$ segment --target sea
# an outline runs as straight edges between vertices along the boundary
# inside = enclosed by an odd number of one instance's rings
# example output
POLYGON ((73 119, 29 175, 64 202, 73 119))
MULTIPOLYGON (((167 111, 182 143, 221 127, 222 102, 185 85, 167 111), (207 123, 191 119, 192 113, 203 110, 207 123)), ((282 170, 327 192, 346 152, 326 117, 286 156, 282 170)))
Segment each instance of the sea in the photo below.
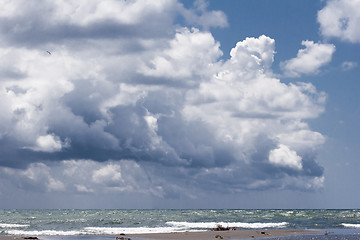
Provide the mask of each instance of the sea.
POLYGON ((349 240, 360 239, 360 209, 339 210, 329 209, 229 209, 223 210, 219 209, 157 210, 87 210, 63 209, 61 210, 0 210, 0 236, 41 236, 51 240, 56 240, 58 236, 73 236, 73 239, 95 239, 100 235, 104 235, 103 240, 115 238, 109 236, 124 234, 181 232, 190 231, 205 231, 214 229, 219 225, 239 229, 305 229, 326 231, 331 234, 311 235, 292 237, 271 238, 267 239, 297 239, 308 240, 334 239, 349 240))

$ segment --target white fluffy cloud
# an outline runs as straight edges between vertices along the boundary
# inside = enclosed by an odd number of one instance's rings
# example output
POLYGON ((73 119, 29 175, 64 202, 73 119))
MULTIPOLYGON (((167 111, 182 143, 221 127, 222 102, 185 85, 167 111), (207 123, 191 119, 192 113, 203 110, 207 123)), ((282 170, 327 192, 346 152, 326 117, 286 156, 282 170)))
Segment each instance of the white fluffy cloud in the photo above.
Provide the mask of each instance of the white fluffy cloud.
POLYGON ((200 80, 194 78, 194 76, 199 76, 198 78, 204 75, 207 76, 209 73, 209 69, 214 68, 218 59, 222 54, 219 43, 217 43, 209 32, 200 32, 199 29, 194 28, 190 30, 186 28, 179 30, 176 34, 174 39, 170 41, 170 46, 150 61, 150 66, 144 66, 141 72, 145 75, 149 76, 166 78, 170 79, 174 79, 178 81, 185 81, 196 82, 200 80))
POLYGON ((297 54, 296 58, 291 59, 281 63, 281 67, 283 70, 286 76, 291 77, 298 77, 304 74, 314 74, 318 73, 320 68, 330 62, 332 58, 332 56, 335 51, 335 45, 331 44, 314 43, 313 41, 303 41, 302 43, 305 47, 305 49, 300 49, 297 54))
MULTIPOLYGON (((3 156, 0 160, 2 175, 20 189, 29 189, 47 192, 66 192, 70 194, 87 194, 137 192, 162 197, 196 196, 199 191, 220 190, 230 192, 247 189, 292 188, 309 190, 318 188, 322 184, 323 170, 315 161, 317 148, 325 141, 320 133, 312 131, 306 121, 319 116, 324 110, 326 95, 309 83, 285 84, 271 73, 275 50, 275 40, 264 35, 239 41, 230 52, 231 59, 221 60, 220 44, 208 30, 213 26, 226 26, 226 17, 220 12, 208 12, 204 1, 196 1, 196 9, 186 9, 175 0, 153 1, 44 1, 40 4, 20 0, 6 1, 5 8, 1 10, 0 73, 0 151, 3 156), (173 22, 177 14, 196 27, 180 27, 173 22)), ((296 58, 285 63, 285 68, 293 74, 312 73, 329 61, 334 50, 332 45, 307 42, 296 58), (312 64, 299 69, 299 63, 309 60, 312 64)))
POLYGON ((360 0, 328 0, 324 8, 318 12, 318 21, 320 24, 320 30, 322 34, 326 37, 336 37, 342 40, 347 41, 354 43, 360 43, 360 31, 359 27, 360 23, 360 0))
POLYGON ((302 157, 298 156, 296 152, 292 150, 287 146, 280 143, 279 148, 271 150, 269 154, 269 161, 274 164, 286 167, 297 169, 297 170, 302 169, 302 157))
POLYGON ((55 135, 47 134, 49 135, 39 136, 36 140, 36 146, 32 149, 35 151, 54 152, 62 150, 62 148, 69 144, 63 144, 59 138, 58 136, 53 136, 55 135))

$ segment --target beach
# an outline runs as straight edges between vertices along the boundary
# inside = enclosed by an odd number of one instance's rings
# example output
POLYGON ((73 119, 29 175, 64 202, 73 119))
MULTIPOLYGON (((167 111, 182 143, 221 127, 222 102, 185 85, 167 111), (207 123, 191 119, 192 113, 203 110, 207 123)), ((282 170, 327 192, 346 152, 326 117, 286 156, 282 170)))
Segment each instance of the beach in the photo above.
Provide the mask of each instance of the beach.
POLYGON ((29 236, 0 236, 0 240, 26 240, 30 239, 49 240, 72 240, 93 239, 106 240, 110 239, 119 240, 137 240, 141 239, 156 240, 198 240, 221 239, 245 239, 258 238, 271 237, 290 236, 306 234, 321 234, 324 232, 307 230, 295 229, 276 229, 266 230, 260 229, 262 230, 239 230, 217 231, 186 232, 159 233, 139 234, 120 235, 116 236, 93 236, 50 236, 52 237, 44 236, 33 237, 29 236))
POLYGON ((125 238, 121 239, 122 240, 127 240, 126 238, 136 238, 156 240, 194 240, 223 239, 246 239, 255 238, 272 237, 289 236, 305 234, 319 234, 324 232, 296 229, 276 229, 266 230, 260 229, 262 230, 244 230, 214 231, 192 232, 161 233, 153 234, 134 234, 127 236, 121 236, 125 238))

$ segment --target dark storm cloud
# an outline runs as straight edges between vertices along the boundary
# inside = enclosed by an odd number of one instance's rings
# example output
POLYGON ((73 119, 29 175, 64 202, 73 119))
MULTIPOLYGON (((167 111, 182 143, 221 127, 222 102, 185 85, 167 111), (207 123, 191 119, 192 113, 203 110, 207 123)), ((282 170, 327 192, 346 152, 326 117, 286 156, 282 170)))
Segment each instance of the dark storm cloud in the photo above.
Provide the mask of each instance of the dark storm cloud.
MULTIPOLYGON (((47 22, 44 18, 37 21, 27 23, 30 25, 25 29, 21 30, 17 30, 12 27, 18 24, 13 21, 9 21, 2 19, 0 26, 1 26, 1 31, 7 41, 12 44, 31 47, 39 46, 46 44, 63 44, 66 42, 77 41, 75 40, 84 41, 103 39, 110 39, 117 38, 134 39, 138 38, 151 39, 165 37, 169 37, 170 26, 163 26, 159 28, 155 28, 151 25, 163 25, 168 21, 162 21, 158 23, 153 23, 143 24, 138 26, 126 25, 111 21, 107 21, 95 23, 89 26, 63 25, 61 24, 53 26, 42 25, 47 22)), ((28 22, 26 18, 20 21, 28 22)))
POLYGON ((12 8, 16 8, 16 17, 11 16, 11 10, 0 15, 0 30, 3 35, 3 40, 7 40, 9 44, 21 45, 30 47, 39 46, 46 44, 63 44, 70 41, 87 41, 101 39, 120 39, 122 38, 135 40, 140 39, 154 39, 168 37, 173 33, 174 29, 173 22, 176 17, 180 16, 190 23, 207 29, 210 27, 222 27, 227 26, 227 22, 225 14, 220 11, 206 11, 206 7, 199 7, 200 11, 196 11, 185 9, 181 4, 174 0, 170 0, 157 4, 150 4, 145 1, 121 2, 113 2, 111 7, 105 7, 103 3, 97 2, 90 2, 87 10, 83 3, 77 3, 63 2, 51 3, 44 1, 36 2, 30 2, 20 1, 13 4, 12 8), (88 11, 92 8, 93 11, 91 16, 88 11))

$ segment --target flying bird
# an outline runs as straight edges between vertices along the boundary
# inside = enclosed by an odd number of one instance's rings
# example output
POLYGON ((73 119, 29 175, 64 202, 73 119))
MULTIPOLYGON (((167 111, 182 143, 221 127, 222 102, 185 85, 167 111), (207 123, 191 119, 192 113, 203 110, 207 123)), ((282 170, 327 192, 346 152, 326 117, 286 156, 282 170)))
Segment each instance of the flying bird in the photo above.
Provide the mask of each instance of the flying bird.
POLYGON ((49 51, 45 51, 50 55, 51 55, 51 52, 49 51))

